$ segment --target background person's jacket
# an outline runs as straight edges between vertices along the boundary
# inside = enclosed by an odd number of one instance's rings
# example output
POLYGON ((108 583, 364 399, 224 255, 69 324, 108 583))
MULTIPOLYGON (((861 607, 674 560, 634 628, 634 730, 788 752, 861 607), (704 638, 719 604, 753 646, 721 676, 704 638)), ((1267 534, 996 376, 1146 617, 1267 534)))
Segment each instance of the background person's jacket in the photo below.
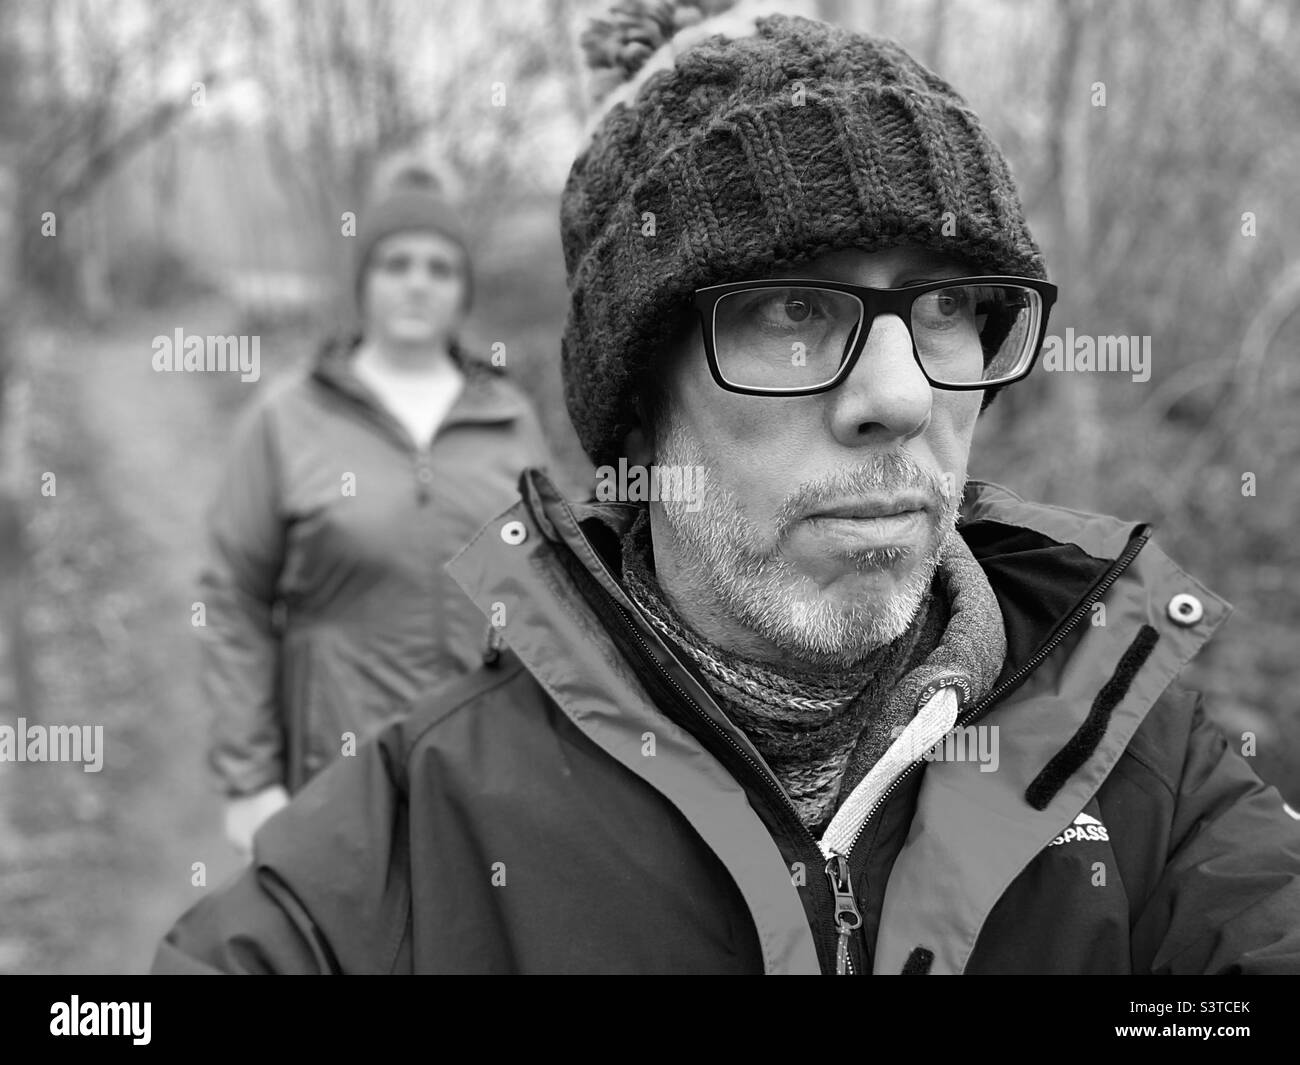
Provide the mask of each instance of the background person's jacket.
POLYGON ((312 371, 277 388, 245 416, 234 439, 222 484, 208 511, 209 551, 200 582, 206 615, 202 680, 214 725, 209 759, 227 795, 244 795, 278 783, 294 792, 343 750, 346 732, 364 738, 422 691, 479 666, 488 623, 443 568, 485 522, 515 499, 521 470, 547 463, 547 450, 536 417, 518 389, 490 367, 453 345, 452 355, 464 373, 464 386, 430 443, 422 447, 351 370, 352 343, 326 344, 312 371))
MULTIPOLYGON (((837 903, 819 850, 751 745, 726 722, 702 685, 641 620, 616 584, 618 537, 633 517, 630 505, 568 505, 534 473, 523 479, 524 499, 482 531, 450 567, 483 610, 504 604, 506 650, 496 662, 424 698, 412 715, 325 773, 257 834, 253 868, 188 911, 158 949, 157 972, 835 972, 837 903)), ((1227 615, 1229 606, 1173 565, 1138 525, 1025 502, 997 486, 973 484, 964 499, 962 532, 988 574, 1006 618, 1010 657, 995 690, 959 721, 999 728, 998 768, 986 773, 979 761, 917 761, 883 800, 847 856, 862 929, 851 936, 847 962, 854 973, 1268 973, 1300 971, 1300 824, 1174 681, 1227 615)))

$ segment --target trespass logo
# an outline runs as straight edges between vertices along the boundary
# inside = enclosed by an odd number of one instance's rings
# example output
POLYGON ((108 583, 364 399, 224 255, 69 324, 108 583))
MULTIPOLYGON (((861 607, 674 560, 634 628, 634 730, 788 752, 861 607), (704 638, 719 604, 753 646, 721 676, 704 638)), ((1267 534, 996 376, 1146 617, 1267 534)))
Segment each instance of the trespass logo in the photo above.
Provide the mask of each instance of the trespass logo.
POLYGON ((1080 812, 1075 818, 1072 825, 1050 842, 1049 847, 1073 842, 1092 841, 1109 841, 1107 828, 1097 819, 1085 813, 1080 812))

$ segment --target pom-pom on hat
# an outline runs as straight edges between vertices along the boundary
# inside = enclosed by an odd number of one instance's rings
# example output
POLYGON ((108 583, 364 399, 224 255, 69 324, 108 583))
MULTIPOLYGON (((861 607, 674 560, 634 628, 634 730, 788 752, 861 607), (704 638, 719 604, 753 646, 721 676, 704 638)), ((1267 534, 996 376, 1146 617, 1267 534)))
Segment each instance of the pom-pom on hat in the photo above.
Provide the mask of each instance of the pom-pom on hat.
POLYGON ((462 250, 465 279, 464 309, 469 310, 472 294, 471 263, 460 213, 444 194, 441 182, 430 170, 418 164, 403 164, 385 183, 385 190, 361 211, 354 251, 354 289, 359 309, 363 303, 365 274, 375 247, 383 239, 397 233, 423 230, 436 232, 457 244, 462 250))
POLYGON ((566 404, 584 449, 597 465, 616 461, 635 419, 636 392, 656 353, 672 340, 697 287, 755 276, 843 247, 872 251, 910 244, 969 261, 980 270, 1044 279, 1044 260, 1028 229, 1007 163, 961 95, 892 42, 803 18, 755 13, 749 5, 627 0, 583 36, 582 45, 607 102, 571 169, 561 200, 561 232, 571 299, 561 350, 566 404), (653 236, 642 234, 652 216, 653 236))

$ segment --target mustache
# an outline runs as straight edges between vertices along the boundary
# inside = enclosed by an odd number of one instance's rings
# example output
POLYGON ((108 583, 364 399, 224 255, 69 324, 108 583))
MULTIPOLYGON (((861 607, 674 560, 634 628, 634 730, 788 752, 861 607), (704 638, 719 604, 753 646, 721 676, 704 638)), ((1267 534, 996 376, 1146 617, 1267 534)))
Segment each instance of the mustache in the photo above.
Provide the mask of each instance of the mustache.
POLYGON ((960 492, 951 475, 940 475, 923 467, 912 458, 902 453, 893 452, 873 456, 861 464, 837 470, 823 477, 802 484, 781 503, 773 517, 778 539, 783 539, 794 526, 809 515, 850 498, 906 495, 923 497, 927 508, 936 518, 959 504, 960 492))

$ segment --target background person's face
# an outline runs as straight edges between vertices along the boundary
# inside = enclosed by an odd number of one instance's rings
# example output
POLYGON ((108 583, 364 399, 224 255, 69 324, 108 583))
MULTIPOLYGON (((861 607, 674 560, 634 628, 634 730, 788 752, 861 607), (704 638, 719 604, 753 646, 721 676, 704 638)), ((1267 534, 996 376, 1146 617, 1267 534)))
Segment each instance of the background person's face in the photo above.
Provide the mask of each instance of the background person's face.
POLYGON ((366 333, 388 343, 404 345, 431 343, 451 337, 463 316, 466 285, 462 251, 456 243, 435 232, 414 231, 391 235, 378 242, 371 255, 366 273, 364 305, 366 333))
MULTIPOLYGON (((713 601, 704 608, 720 609, 756 634, 766 650, 819 662, 851 663, 900 635, 915 614, 953 527, 982 393, 933 390, 915 362, 906 325, 895 316, 881 317, 872 324, 865 348, 851 375, 831 392, 801 397, 746 396, 721 390, 710 377, 698 328, 668 360, 667 407, 655 461, 665 465, 705 465, 708 488, 703 507, 693 512, 672 501, 661 505, 673 547, 668 566, 687 577, 680 585, 706 589, 713 601)), ((917 249, 894 249, 883 252, 838 251, 772 275, 821 278, 889 288, 971 273, 957 263, 917 249)))

